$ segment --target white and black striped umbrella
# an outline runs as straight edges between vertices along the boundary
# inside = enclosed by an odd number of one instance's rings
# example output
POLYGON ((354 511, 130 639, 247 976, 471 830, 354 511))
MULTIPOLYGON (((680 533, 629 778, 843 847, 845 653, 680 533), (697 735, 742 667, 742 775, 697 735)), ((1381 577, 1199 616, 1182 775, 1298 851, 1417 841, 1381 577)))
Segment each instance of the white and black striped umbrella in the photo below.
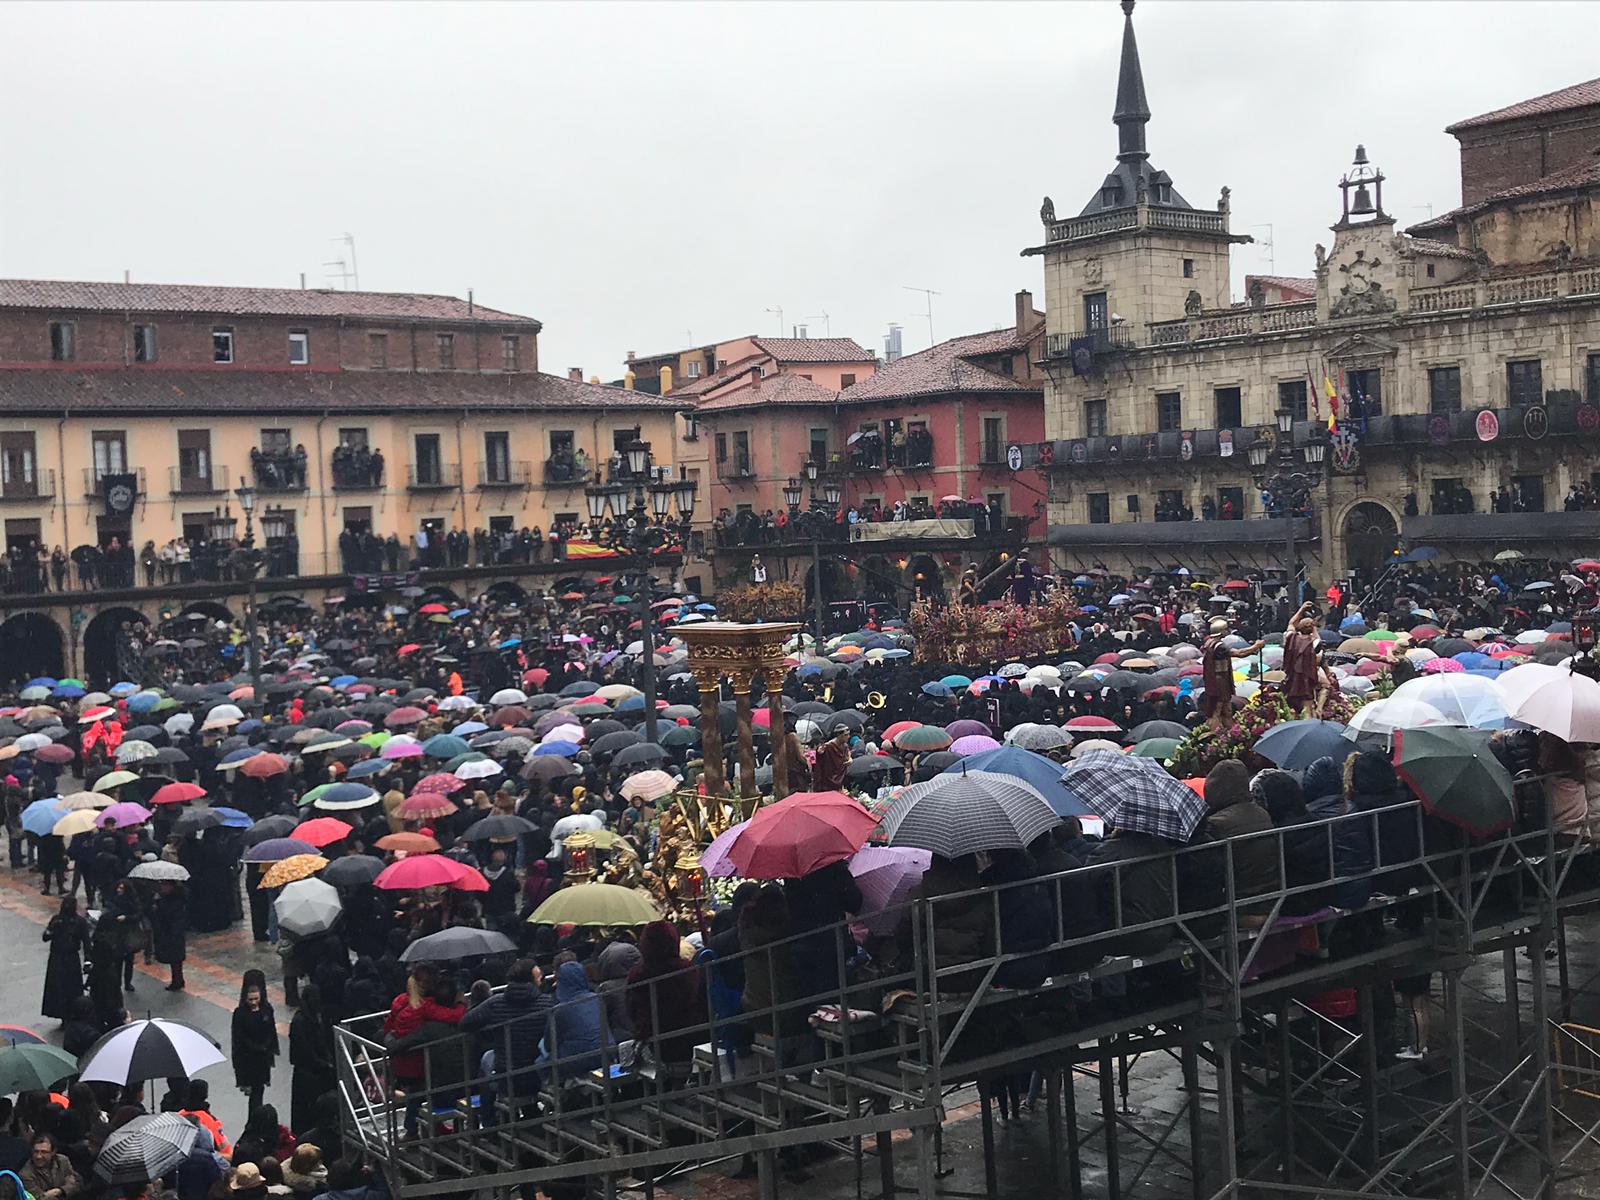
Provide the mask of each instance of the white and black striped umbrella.
POLYGON ((986 771, 940 774, 928 782, 911 785, 894 798, 884 810, 882 825, 891 846, 918 847, 952 859, 981 850, 1024 847, 1061 820, 1038 790, 1017 777, 986 771))
POLYGON ((138 1083, 154 1078, 191 1077, 201 1070, 225 1059, 215 1042, 200 1031, 182 1023, 158 1018, 133 1021, 101 1037, 80 1059, 80 1080, 101 1081, 124 1085, 138 1083))
POLYGON ((144 1182, 161 1177, 185 1161, 197 1140, 199 1130, 196 1124, 175 1113, 137 1116, 108 1136, 94 1162, 94 1173, 109 1183, 144 1182))

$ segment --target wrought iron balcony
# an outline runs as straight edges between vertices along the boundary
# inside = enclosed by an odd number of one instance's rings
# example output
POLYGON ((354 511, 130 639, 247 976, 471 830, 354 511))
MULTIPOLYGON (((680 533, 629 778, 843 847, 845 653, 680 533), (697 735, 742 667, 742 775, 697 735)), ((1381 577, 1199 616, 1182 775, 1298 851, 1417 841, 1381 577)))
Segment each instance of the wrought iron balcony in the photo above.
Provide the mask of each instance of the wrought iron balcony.
POLYGON ((1046 342, 1046 359, 1070 358, 1080 347, 1093 356, 1133 347, 1132 329, 1126 324, 1116 324, 1108 327, 1082 331, 1047 334, 1046 342))
POLYGON ((108 476, 124 474, 133 474, 136 479, 136 492, 143 496, 147 489, 145 468, 130 468, 114 470, 103 470, 93 467, 83 468, 83 495, 88 496, 98 496, 102 494, 102 480, 108 476))
POLYGON ((548 487, 575 487, 587 485, 593 479, 593 471, 586 461, 581 465, 571 456, 562 458, 551 458, 544 461, 543 468, 543 484, 548 487))
POLYGON ((51 499, 55 494, 55 471, 35 469, 30 472, 14 475, 0 483, 0 502, 24 502, 51 499))
POLYGON ((526 488, 531 486, 533 478, 533 464, 527 461, 479 461, 478 466, 477 486, 482 489, 498 489, 526 488))
POLYGON ((407 490, 417 491, 444 490, 460 487, 461 475, 460 465, 456 463, 439 462, 437 463, 413 463, 408 468, 407 490))
POLYGON ((185 474, 181 466, 169 466, 169 489, 172 495, 220 495, 230 492, 230 469, 223 465, 212 464, 206 473, 185 474))

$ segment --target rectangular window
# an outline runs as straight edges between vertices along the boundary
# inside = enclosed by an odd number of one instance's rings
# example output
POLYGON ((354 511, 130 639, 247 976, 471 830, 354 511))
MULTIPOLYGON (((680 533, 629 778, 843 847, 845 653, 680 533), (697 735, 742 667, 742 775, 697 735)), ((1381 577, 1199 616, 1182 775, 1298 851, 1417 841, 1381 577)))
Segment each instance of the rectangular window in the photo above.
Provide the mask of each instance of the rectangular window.
POLYGON ((372 527, 372 510, 370 506, 350 506, 343 509, 343 525, 345 529, 354 533, 358 533, 370 531, 372 527))
POLYGON ((75 357, 75 324, 70 322, 52 322, 49 326, 51 357, 52 361, 72 361, 75 357))
POLYGON ((308 365, 310 360, 309 347, 309 332, 304 330, 297 330, 288 332, 288 361, 290 365, 308 365))
POLYGON ((567 430, 550 430, 549 435, 549 450, 552 457, 565 454, 569 455, 575 453, 575 436, 573 431, 567 430))
POLYGON ((368 337, 369 359, 369 367, 373 369, 385 369, 388 365, 388 335, 384 333, 369 333, 368 337))
POLYGON ((1111 524, 1109 493, 1103 492, 1087 493, 1087 500, 1088 520, 1090 524, 1111 524))
POLYGON ((740 475, 747 475, 753 473, 753 467, 750 450, 749 435, 748 431, 736 431, 733 436, 733 455, 735 472, 740 475))
POLYGON ((1084 332, 1090 334, 1106 330, 1108 326, 1109 307, 1106 292, 1095 292, 1083 296, 1084 332))
POLYGON ((1307 393, 1307 384, 1305 380, 1281 381, 1278 385, 1278 407, 1287 407, 1292 411, 1296 420, 1308 420, 1307 393))
POLYGON ((985 499, 992 513, 997 513, 1005 517, 1009 512, 1009 492, 992 492, 986 494, 985 499))
POLYGON ((1107 401, 1102 399, 1084 401, 1084 437, 1104 437, 1107 431, 1107 401))
POLYGON ((1180 430, 1182 423, 1181 395, 1177 392, 1165 392, 1156 394, 1157 431, 1162 432, 1180 430))
POLYGON ((1511 500, 1512 511, 1537 512, 1545 512, 1544 480, 1542 475, 1513 475, 1512 480, 1513 487, 1511 500))
POLYGON ((262 428, 260 432, 260 449, 265 454, 282 454, 291 452, 291 430, 286 428, 262 428))
POLYGON ((37 493, 35 434, 31 432, 0 432, 0 494, 7 496, 33 497, 37 493))
POLYGON ((150 324, 138 324, 133 327, 133 356, 135 362, 148 363, 157 361, 156 332, 155 326, 150 324))
POLYGON ((125 431, 92 431, 91 443, 95 481, 109 474, 121 474, 126 472, 128 462, 125 431))
POLYGON ((1346 375, 1346 388, 1356 417, 1376 417, 1382 414, 1381 370, 1374 368, 1348 371, 1346 375))
POLYGON ((1006 376, 1010 377, 1014 375, 1014 361, 1013 356, 1004 356, 1000 361, 999 366, 1000 373, 1006 376))
POLYGON ((820 466, 826 465, 828 458, 828 435, 829 431, 827 427, 814 427, 809 430, 809 456, 811 460, 820 466))
POLYGON ((507 484, 511 482, 511 468, 509 454, 509 432, 497 431, 484 433, 484 453, 485 483, 507 484))
POLYGON ((981 463, 994 464, 1004 461, 1006 440, 1005 433, 1005 421, 1003 417, 994 416, 982 418, 982 440, 980 452, 981 463))
POLYGON ((234 362, 234 330, 230 327, 214 327, 211 334, 213 362, 220 364, 230 364, 234 362))
POLYGON ((1164 489, 1158 492, 1155 519, 1163 523, 1191 519, 1185 507, 1185 493, 1178 489, 1164 489))
POLYGON ((1428 369, 1430 413, 1436 415, 1448 415, 1462 411, 1460 368, 1452 366, 1428 369))
POLYGON ((209 490, 211 485, 212 467, 210 454, 211 444, 211 431, 207 429, 181 429, 177 431, 179 458, 178 469, 180 491, 209 490))
POLYGON ((1508 403, 1513 406, 1525 406, 1539 404, 1543 397, 1541 363, 1538 359, 1509 361, 1506 365, 1508 403))
POLYGON ((451 370, 455 368, 454 335, 450 333, 437 333, 436 338, 436 346, 438 362, 438 367, 443 370, 451 370))
POLYGON ((1452 515, 1472 511, 1463 503, 1462 496, 1463 488, 1461 479, 1457 477, 1435 477, 1431 484, 1431 513, 1435 515, 1452 515))
POLYGON ((728 456, 727 434, 719 431, 715 436, 715 459, 718 464, 726 463, 728 456))
POLYGON ((690 359, 686 365, 686 377, 691 380, 700 378, 702 373, 702 362, 697 359, 690 359))
POLYGON ((436 434, 416 434, 414 438, 414 460, 415 482, 420 485, 439 485, 443 480, 440 436, 436 434))
POLYGON ((856 381, 856 375, 853 373, 841 373, 841 380, 840 384, 841 390, 853 386, 856 381))
POLYGON ((191 512, 180 514, 180 527, 184 538, 192 544, 203 543, 210 540, 210 524, 214 514, 201 512, 191 512))
POLYGON ((1241 389, 1237 387, 1219 387, 1214 390, 1215 406, 1215 424, 1218 429, 1230 429, 1242 426, 1242 402, 1241 389))
POLYGON ((1244 498, 1243 489, 1239 487, 1223 487, 1218 489, 1218 519, 1242 520, 1244 516, 1244 498))
POLYGON ((516 335, 503 335, 501 339, 502 359, 502 370, 509 372, 514 372, 520 370, 520 338, 516 335))
POLYGON ((1591 404, 1600 403, 1600 353, 1590 353, 1587 358, 1585 376, 1585 398, 1591 404))
POLYGON ((340 445, 352 448, 368 448, 368 431, 366 427, 340 427, 338 434, 340 445))
POLYGON ((1194 275, 1194 260, 1190 258, 1184 258, 1182 261, 1182 273, 1184 278, 1192 278, 1194 275))

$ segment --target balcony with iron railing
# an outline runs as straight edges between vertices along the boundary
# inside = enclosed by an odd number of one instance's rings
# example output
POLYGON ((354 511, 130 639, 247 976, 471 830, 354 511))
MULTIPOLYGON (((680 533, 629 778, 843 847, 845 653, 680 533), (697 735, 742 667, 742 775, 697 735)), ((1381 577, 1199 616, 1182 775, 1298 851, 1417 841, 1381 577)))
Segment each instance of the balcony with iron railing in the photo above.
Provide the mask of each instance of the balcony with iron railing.
POLYGON ((53 499, 55 492, 55 474, 53 470, 33 468, 25 471, 8 472, 0 483, 0 502, 14 503, 53 499))
POLYGON ((280 493, 305 491, 308 485, 307 474, 308 460, 303 456, 297 458, 293 453, 275 451, 267 452, 258 451, 252 452, 250 467, 252 482, 258 491, 280 493))
POLYGON ((205 473, 186 473, 180 465, 169 466, 169 489, 172 495, 196 496, 201 495, 211 496, 224 494, 230 491, 230 470, 226 465, 211 464, 205 473))
POLYGON ((1047 232, 1047 244, 1053 244, 1083 240, 1132 229, 1156 229, 1221 236, 1228 235, 1228 216, 1227 212, 1173 208, 1157 205, 1140 204, 1135 206, 1077 217, 1051 223, 1047 232))
POLYGON ((485 460, 477 463, 477 484, 480 489, 513 489, 530 487, 533 479, 533 464, 528 461, 505 461, 485 460))
POLYGON ((1092 355, 1099 355, 1130 348, 1134 345, 1131 328, 1125 324, 1114 324, 1104 328, 1047 334, 1046 340, 1046 357, 1050 359, 1070 358, 1081 349, 1092 355))
POLYGON ((593 479, 593 472, 587 461, 580 463, 571 456, 548 458, 543 464, 542 480, 545 487, 577 487, 586 485, 593 479))
POLYGON ((457 488, 461 486, 461 470, 459 464, 450 462, 425 462, 410 464, 408 468, 407 489, 413 491, 433 491, 457 488))
POLYGON ((751 482, 757 477, 750 456, 734 454, 716 464, 716 471, 718 479, 727 482, 751 482))
POLYGON ((82 468, 83 492, 84 496, 100 496, 103 491, 103 480, 110 476, 132 474, 136 481, 136 492, 141 495, 145 494, 147 489, 145 468, 131 468, 103 469, 95 467, 82 468))

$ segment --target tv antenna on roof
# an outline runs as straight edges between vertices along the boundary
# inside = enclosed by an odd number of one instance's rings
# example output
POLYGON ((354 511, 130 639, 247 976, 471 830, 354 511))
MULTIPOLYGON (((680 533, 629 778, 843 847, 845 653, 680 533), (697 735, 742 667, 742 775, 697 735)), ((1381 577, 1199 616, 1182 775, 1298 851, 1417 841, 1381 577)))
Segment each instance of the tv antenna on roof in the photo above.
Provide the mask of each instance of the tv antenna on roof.
POLYGON ((785 327, 783 317, 783 309, 779 306, 765 308, 765 312, 772 314, 776 314, 779 331, 778 336, 783 337, 785 327))
POLYGON ((916 291, 924 294, 927 307, 926 313, 920 314, 927 319, 929 331, 930 345, 934 344, 932 302, 932 296, 943 294, 941 292, 931 289, 902 285, 904 290, 916 291))
POLYGON ((352 273, 343 257, 322 263, 324 267, 335 269, 330 273, 338 280, 339 286, 342 290, 350 290, 350 284, 352 277, 352 273))
POLYGON ((824 336, 827 337, 831 336, 830 316, 825 310, 816 315, 806 318, 808 320, 822 319, 824 323, 824 336))
POLYGON ((1267 253, 1269 273, 1275 275, 1275 253, 1274 226, 1270 223, 1266 223, 1252 226, 1253 229, 1267 229, 1267 237, 1258 243, 1259 247, 1267 253))
MULTIPOLYGON (((358 262, 357 264, 355 240, 352 233, 347 232, 342 235, 330 240, 343 243, 347 247, 349 267, 349 279, 353 284, 354 290, 360 290, 358 262)), ((342 266, 344 259, 340 260, 342 266)))

